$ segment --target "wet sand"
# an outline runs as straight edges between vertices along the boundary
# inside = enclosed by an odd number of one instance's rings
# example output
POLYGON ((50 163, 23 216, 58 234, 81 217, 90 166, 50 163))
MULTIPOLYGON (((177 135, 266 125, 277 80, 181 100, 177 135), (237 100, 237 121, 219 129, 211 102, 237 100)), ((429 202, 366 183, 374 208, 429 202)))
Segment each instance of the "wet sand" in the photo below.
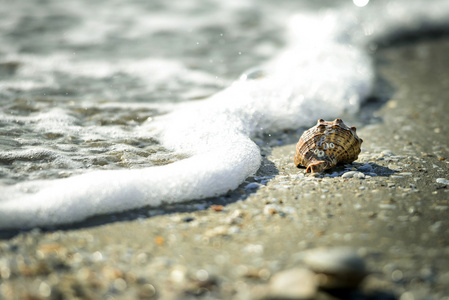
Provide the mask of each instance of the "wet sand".
MULTIPOLYGON (((304 175, 305 169, 298 169, 291 163, 300 131, 290 131, 258 139, 264 156, 263 168, 238 189, 222 197, 166 207, 142 209, 117 215, 94 218, 71 227, 43 231, 35 230, 19 233, 3 233, 0 242, 0 299, 255 299, 280 298, 270 290, 276 275, 286 270, 305 268, 304 252, 319 248, 351 247, 366 263, 369 273, 359 287, 342 290, 314 290, 301 298, 321 299, 449 299, 449 185, 444 182, 449 178, 449 38, 441 38, 402 43, 378 50, 375 55, 378 78, 372 101, 365 106, 360 117, 343 116, 344 121, 358 127, 358 134, 364 141, 359 159, 353 164, 339 167, 320 176, 304 175)), ((298 275, 297 284, 304 286, 305 280, 298 275)))

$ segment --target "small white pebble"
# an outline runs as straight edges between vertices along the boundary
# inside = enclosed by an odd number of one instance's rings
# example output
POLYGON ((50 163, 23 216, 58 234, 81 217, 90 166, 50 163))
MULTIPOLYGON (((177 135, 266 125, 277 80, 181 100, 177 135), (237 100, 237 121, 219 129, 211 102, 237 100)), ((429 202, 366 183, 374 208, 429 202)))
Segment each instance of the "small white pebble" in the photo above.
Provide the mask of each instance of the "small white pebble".
POLYGON ((356 172, 353 177, 356 178, 360 179, 364 179, 365 178, 365 174, 361 172, 356 172))
POLYGON ((449 185, 449 180, 448 180, 444 178, 437 178, 436 181, 438 183, 446 185, 449 185))
POLYGON ((347 171, 349 172, 345 172, 342 176, 342 178, 351 178, 355 175, 356 171, 347 171))
POLYGON ((39 286, 39 292, 42 297, 49 297, 51 294, 51 289, 50 285, 45 282, 41 282, 39 286))
POLYGON ((379 207, 382 209, 395 209, 396 207, 395 205, 382 203, 378 205, 380 206, 379 207))
POLYGON ((209 275, 207 271, 203 269, 199 270, 195 273, 196 277, 199 281, 206 281, 209 277, 209 275))

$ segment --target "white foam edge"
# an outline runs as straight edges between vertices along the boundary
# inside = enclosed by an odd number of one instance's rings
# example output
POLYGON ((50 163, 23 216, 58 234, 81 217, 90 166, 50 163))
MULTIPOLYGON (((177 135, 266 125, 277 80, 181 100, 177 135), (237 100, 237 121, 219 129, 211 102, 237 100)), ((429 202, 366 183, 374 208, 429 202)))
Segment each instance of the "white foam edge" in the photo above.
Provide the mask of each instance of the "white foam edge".
POLYGON ((90 216, 118 212, 149 205, 158 205, 208 197, 225 193, 230 189, 234 189, 246 178, 246 174, 253 173, 258 169, 260 161, 259 148, 246 138, 240 137, 239 142, 240 146, 237 152, 231 147, 226 150, 229 155, 227 160, 217 160, 223 149, 196 156, 165 166, 131 170, 105 171, 97 171, 52 182, 47 181, 25 184, 20 187, 22 192, 31 191, 35 188, 40 188, 38 192, 0 203, 0 228, 27 228, 39 226, 49 226, 80 221, 90 216), (248 164, 239 163, 243 158, 248 164), (219 184, 226 181, 226 185, 219 184))

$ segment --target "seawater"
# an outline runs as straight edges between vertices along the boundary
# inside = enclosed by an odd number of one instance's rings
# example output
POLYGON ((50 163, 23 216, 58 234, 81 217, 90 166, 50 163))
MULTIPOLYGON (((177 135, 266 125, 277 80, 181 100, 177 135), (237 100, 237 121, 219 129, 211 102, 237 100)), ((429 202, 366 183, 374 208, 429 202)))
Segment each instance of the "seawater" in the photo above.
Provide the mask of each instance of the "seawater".
POLYGON ((312 125, 319 118, 332 119, 344 113, 357 113, 361 103, 371 92, 374 75, 370 55, 379 40, 401 32, 422 30, 429 26, 448 26, 449 6, 445 1, 413 1, 332 2, 288 1, 210 1, 94 1, 17 1, 3 5, 0 11, 0 185, 0 228, 21 228, 77 222, 90 216, 220 195, 234 189, 259 168, 261 161, 260 150, 253 140, 261 134, 312 125))

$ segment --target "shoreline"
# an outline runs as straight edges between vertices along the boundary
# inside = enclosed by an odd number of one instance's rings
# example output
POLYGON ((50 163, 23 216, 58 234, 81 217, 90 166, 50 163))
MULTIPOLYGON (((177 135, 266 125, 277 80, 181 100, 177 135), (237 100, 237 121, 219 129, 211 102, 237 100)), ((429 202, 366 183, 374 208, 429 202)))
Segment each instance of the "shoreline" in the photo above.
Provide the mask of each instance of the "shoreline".
MULTIPOLYGON (((240 188, 221 197, 150 209, 143 209, 116 215, 98 217, 62 230, 50 231, 32 230, 0 241, 0 298, 13 299, 34 296, 44 299, 61 297, 102 298, 108 296, 123 299, 190 299, 201 297, 208 299, 253 299, 266 297, 259 289, 269 285, 272 278, 283 271, 303 266, 302 255, 304 251, 321 247, 354 247, 363 257, 370 273, 357 291, 363 299, 443 299, 449 292, 446 282, 449 278, 449 223, 446 218, 449 211, 449 186, 436 181, 439 177, 449 180, 449 118, 446 114, 449 110, 449 38, 398 45, 381 49, 374 56, 380 81, 374 95, 388 101, 357 119, 343 117, 345 123, 358 126, 357 133, 364 141, 359 159, 349 167, 341 166, 326 173, 327 177, 303 176, 304 169, 297 169, 292 162, 296 143, 301 134, 289 132, 273 136, 260 148, 265 157, 261 168, 253 178, 249 178, 240 188), (363 173, 363 178, 341 178, 347 170, 363 173)), ((318 293, 312 299, 328 299, 326 294, 318 293)))

